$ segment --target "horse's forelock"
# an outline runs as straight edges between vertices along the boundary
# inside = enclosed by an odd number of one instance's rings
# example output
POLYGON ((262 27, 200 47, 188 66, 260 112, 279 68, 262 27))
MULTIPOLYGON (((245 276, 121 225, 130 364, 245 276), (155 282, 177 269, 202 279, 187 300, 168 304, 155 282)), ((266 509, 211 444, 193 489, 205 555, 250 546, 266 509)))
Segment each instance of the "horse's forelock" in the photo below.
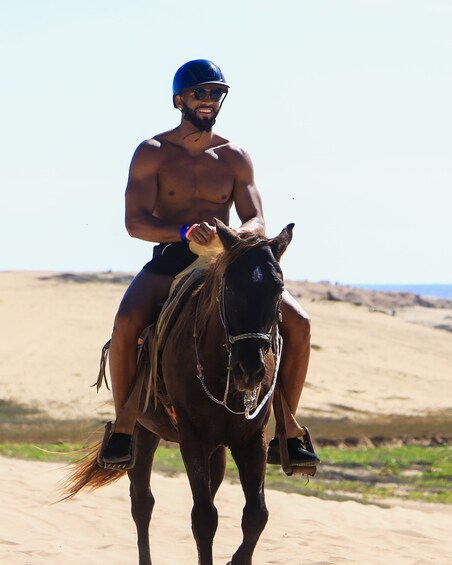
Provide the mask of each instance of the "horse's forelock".
POLYGON ((239 237, 234 245, 229 249, 219 254, 207 271, 205 280, 198 292, 202 293, 198 313, 199 328, 204 328, 217 307, 217 299, 221 282, 229 266, 237 259, 246 252, 250 250, 267 244, 268 240, 263 233, 244 231, 238 233, 239 237))

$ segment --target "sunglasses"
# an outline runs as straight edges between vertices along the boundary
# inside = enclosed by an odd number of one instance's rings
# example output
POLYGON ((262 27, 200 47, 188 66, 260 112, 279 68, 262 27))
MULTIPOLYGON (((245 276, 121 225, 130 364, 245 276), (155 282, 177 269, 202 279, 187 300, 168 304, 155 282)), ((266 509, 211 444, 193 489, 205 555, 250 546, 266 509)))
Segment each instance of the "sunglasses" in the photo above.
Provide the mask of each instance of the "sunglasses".
POLYGON ((225 95, 225 91, 220 89, 215 89, 209 90, 202 88, 194 88, 193 93, 195 99, 200 100, 205 100, 208 96, 212 102, 219 102, 223 95, 225 95))

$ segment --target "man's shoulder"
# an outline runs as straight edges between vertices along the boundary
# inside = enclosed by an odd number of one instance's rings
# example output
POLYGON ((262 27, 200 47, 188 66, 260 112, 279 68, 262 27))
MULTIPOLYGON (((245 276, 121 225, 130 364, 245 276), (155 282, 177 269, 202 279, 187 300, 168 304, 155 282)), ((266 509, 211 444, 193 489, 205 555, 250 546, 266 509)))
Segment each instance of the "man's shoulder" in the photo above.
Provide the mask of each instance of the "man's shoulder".
POLYGON ((162 157, 168 147, 170 140, 167 135, 168 131, 164 133, 155 135, 151 138, 145 140, 140 143, 137 148, 134 155, 134 159, 143 159, 153 158, 157 159, 160 155, 162 157))
POLYGON ((246 166, 251 165, 251 159, 247 151, 238 145, 232 142, 227 141, 222 147, 225 157, 229 159, 233 163, 238 166, 246 166))
POLYGON ((133 168, 135 174, 148 174, 157 170, 165 159, 165 143, 157 136, 152 137, 154 138, 147 139, 141 142, 136 149, 133 156, 131 165, 133 168))
POLYGON ((135 151, 135 156, 139 156, 142 154, 146 154, 150 152, 154 152, 159 149, 161 145, 156 138, 150 138, 152 139, 147 139, 141 142, 138 146, 135 151))
POLYGON ((138 147, 138 149, 142 148, 145 152, 147 150, 154 151, 161 148, 165 146, 166 142, 171 141, 170 132, 163 132, 155 135, 151 138, 144 140, 138 147))

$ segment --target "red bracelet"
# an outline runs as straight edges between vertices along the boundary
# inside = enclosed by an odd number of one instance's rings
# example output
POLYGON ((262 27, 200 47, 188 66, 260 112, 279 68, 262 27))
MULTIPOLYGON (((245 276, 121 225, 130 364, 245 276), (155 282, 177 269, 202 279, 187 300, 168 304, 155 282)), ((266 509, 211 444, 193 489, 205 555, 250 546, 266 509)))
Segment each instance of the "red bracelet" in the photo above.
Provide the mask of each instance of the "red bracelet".
POLYGON ((185 239, 188 240, 188 237, 193 230, 194 229, 200 224, 193 224, 186 230, 185 235, 185 239))

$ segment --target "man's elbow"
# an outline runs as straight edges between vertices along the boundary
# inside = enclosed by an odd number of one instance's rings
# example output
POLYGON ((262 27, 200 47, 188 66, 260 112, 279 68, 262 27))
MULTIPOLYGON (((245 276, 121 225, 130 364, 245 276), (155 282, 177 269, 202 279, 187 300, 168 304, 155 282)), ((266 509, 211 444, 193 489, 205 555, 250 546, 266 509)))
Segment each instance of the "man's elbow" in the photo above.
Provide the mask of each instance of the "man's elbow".
POLYGON ((126 218, 125 225, 127 231, 129 235, 133 238, 138 238, 139 236, 139 223, 135 220, 134 219, 126 218))

